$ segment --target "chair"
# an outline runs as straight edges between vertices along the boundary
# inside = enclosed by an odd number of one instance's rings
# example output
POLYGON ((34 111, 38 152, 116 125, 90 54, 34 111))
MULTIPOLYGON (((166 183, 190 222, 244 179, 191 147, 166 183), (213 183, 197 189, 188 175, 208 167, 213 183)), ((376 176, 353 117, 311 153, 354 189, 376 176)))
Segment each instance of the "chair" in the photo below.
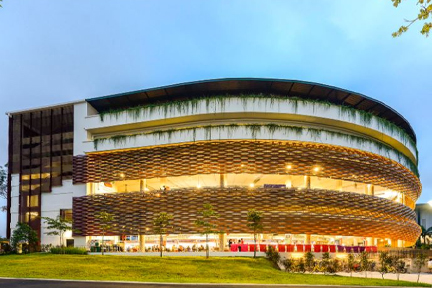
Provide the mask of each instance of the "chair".
POLYGON ((266 246, 268 245, 264 244, 260 244, 259 247, 260 252, 266 252, 267 248, 266 246))
POLYGON ((304 245, 302 244, 298 244, 300 245, 296 245, 297 249, 297 252, 304 252, 304 245))
POLYGON ((281 252, 286 252, 286 246, 285 245, 279 244, 278 247, 278 251, 281 252))
POLYGON ((231 244, 231 252, 237 252, 238 251, 238 247, 237 246, 239 245, 235 244, 231 244))
POLYGON ((362 252, 364 252, 366 247, 364 246, 360 246, 359 249, 360 254, 362 252))
POLYGON ((241 244, 241 252, 248 252, 248 244, 241 244))
POLYGON ((321 245, 321 252, 329 252, 329 248, 328 245, 321 245))
POLYGON ((372 246, 371 249, 372 253, 377 253, 377 247, 376 246, 372 246))
POLYGON ((370 246, 366 246, 365 249, 365 251, 369 253, 373 251, 372 250, 370 246))
POLYGON ((294 245, 293 244, 289 244, 287 245, 286 246, 286 251, 289 252, 294 252, 294 245))
POLYGON ((354 253, 359 253, 359 247, 357 246, 353 246, 352 249, 354 253))
POLYGON ((342 245, 337 245, 337 252, 344 252, 344 248, 346 248, 342 245))
POLYGON ((304 247, 304 252, 311 252, 312 248, 312 245, 308 244, 305 244, 304 247))
MULTIPOLYGON (((249 244, 249 250, 250 252, 254 252, 254 250, 255 244, 249 244)), ((256 250, 258 253, 259 249, 258 244, 256 250)))
POLYGON ((353 247, 351 246, 346 246, 345 248, 347 253, 352 253, 353 251, 353 247))
POLYGON ((329 245, 330 254, 331 253, 336 253, 336 245, 329 245))

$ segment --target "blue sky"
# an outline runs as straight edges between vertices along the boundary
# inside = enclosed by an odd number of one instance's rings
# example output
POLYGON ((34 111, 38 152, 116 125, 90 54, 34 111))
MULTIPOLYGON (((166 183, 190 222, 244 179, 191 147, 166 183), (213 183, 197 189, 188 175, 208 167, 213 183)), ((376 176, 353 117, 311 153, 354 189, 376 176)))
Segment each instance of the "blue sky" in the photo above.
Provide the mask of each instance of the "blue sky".
MULTIPOLYGON (((417 12, 413 1, 404 1, 398 9, 394 9, 390 0, 350 0, 248 1, 202 0, 197 1, 79 0, 48 1, 44 0, 4 0, 0 12, 0 115, 4 112, 181 82, 224 77, 258 77, 296 79, 324 83, 355 91, 383 101, 403 115, 411 124, 417 133, 420 156, 420 170, 423 187, 422 202, 432 199, 432 103, 432 52, 432 38, 426 38, 419 33, 420 25, 414 25, 409 33, 395 40, 390 35, 403 23, 403 19, 415 16, 417 12)), ((7 116, 0 116, 0 164, 7 163, 7 116)), ((5 235, 5 213, 0 215, 0 235, 5 235)))

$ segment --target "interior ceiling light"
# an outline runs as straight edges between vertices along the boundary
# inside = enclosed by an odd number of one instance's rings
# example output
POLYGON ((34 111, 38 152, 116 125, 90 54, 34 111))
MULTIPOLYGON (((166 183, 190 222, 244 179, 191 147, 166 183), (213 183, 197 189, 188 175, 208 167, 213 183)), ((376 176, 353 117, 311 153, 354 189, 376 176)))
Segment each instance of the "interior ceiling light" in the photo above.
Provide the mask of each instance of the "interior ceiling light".
POLYGON ((292 165, 287 165, 286 168, 288 169, 292 169, 292 165))
POLYGON ((250 186, 252 188, 256 185, 254 183, 250 183, 249 187, 250 186))

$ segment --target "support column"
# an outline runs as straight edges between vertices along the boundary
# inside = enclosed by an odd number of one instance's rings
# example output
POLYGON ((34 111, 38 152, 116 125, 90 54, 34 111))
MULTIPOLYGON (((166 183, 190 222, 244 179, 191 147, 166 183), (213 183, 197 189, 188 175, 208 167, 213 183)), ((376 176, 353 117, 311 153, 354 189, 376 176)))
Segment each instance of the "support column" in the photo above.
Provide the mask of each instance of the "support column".
POLYGON ((305 239, 305 244, 311 244, 311 235, 310 234, 306 234, 305 239))
POLYGON ((219 236, 219 251, 223 252, 227 244, 226 245, 227 241, 226 233, 220 233, 219 236))
POLYGON ((311 180, 310 176, 304 176, 304 185, 306 189, 310 189, 311 187, 311 180))
POLYGON ((141 248, 139 248, 141 252, 145 252, 145 235, 139 235, 139 247, 141 248))
POLYGON ((343 190, 343 181, 341 180, 337 180, 337 188, 341 193, 343 190))
POLYGON ((373 238, 371 237, 367 237, 366 240, 366 246, 373 246, 373 238))
POLYGON ((220 174, 220 188, 224 188, 226 185, 226 174, 220 174))
POLYGON ((371 184, 367 184, 365 189, 365 193, 368 195, 374 196, 374 185, 371 184))
POLYGON ((391 242, 391 247, 394 248, 398 247, 398 240, 396 239, 392 239, 390 240, 391 242))
POLYGON ((358 246, 358 241, 357 237, 353 237, 353 246, 358 246))

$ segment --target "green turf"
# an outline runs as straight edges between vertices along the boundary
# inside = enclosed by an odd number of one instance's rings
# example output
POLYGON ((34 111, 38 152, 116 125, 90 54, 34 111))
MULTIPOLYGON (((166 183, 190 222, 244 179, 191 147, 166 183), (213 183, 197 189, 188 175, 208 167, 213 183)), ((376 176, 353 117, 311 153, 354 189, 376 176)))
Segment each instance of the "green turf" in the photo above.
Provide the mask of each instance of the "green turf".
POLYGON ((261 258, 246 258, 212 257, 208 260, 203 257, 168 257, 110 256, 66 255, 38 254, 14 255, 0 256, 0 277, 39 278, 66 279, 98 280, 137 281, 159 282, 230 283, 301 284, 358 285, 367 286, 371 285, 382 286, 431 286, 424 284, 419 284, 411 282, 388 280, 308 274, 291 274, 276 270, 268 260, 261 258))

